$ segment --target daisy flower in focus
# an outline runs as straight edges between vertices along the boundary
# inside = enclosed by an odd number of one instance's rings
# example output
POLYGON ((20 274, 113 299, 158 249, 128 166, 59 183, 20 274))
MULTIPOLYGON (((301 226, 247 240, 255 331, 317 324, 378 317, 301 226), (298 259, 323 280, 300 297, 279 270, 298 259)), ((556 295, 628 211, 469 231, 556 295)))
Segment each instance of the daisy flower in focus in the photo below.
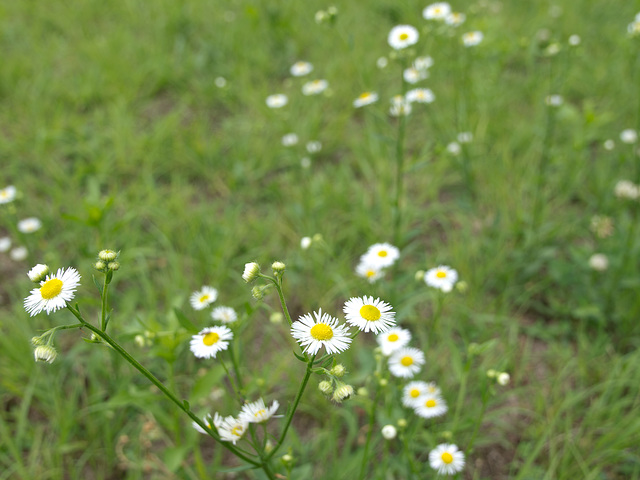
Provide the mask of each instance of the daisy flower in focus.
POLYGON ((444 292, 450 292, 457 281, 458 277, 457 271, 447 266, 442 265, 435 268, 429 269, 424 276, 424 280, 427 285, 439 289, 444 292))
POLYGON ((482 41, 484 36, 482 32, 478 31, 471 31, 473 32, 468 32, 462 35, 462 41, 465 47, 469 47, 478 45, 482 41))
POLYGON ((375 282, 384 276, 384 272, 382 268, 378 265, 372 262, 365 261, 361 261, 356 267, 355 271, 358 276, 367 279, 371 283, 375 282))
POLYGON ((216 412, 214 415, 214 424, 222 441, 229 441, 234 444, 242 438, 248 427, 248 422, 245 421, 239 418, 237 419, 232 416, 222 417, 216 412))
POLYGON ((307 96, 320 94, 328 88, 328 81, 323 79, 318 79, 310 82, 305 83, 302 88, 302 93, 307 96))
POLYGON ((321 309, 317 312, 313 312, 313 317, 310 313, 299 317, 299 320, 293 323, 291 329, 291 334, 303 348, 303 352, 315 355, 324 346, 328 354, 340 353, 348 349, 352 340, 349 336, 348 328, 344 325, 338 325, 338 320, 325 313, 324 314, 321 309))
POLYGON ((428 394, 418 398, 413 406, 414 408, 414 412, 419 416, 425 418, 431 418, 443 415, 447 412, 448 408, 445 402, 440 395, 428 394))
POLYGON ((378 94, 375 92, 364 92, 359 95, 357 99, 353 103, 353 107, 357 108, 374 103, 378 100, 378 94))
POLYGON ((236 312, 233 308, 225 306, 218 306, 211 311, 211 317, 215 320, 219 321, 223 323, 231 323, 237 320, 238 317, 236 312))
POLYGON ((407 384, 403 389, 403 393, 402 402, 405 406, 413 408, 421 404, 421 399, 430 395, 440 395, 440 390, 434 382, 429 383, 422 381, 414 381, 407 384))
POLYGON ((203 286, 200 290, 193 292, 190 298, 190 303, 192 307, 196 310, 201 310, 205 308, 214 302, 218 298, 218 293, 216 289, 212 287, 208 286, 203 286))
POLYGON ((273 416, 279 407, 279 403, 274 400, 271 406, 267 408, 262 398, 261 398, 255 402, 244 404, 239 414, 238 418, 249 423, 261 423, 266 421, 273 416))
POLYGON ((284 94, 274 94, 266 97, 266 105, 270 108, 280 108, 284 106, 288 103, 288 97, 284 94))
POLYGON ((460 451, 456 445, 452 444, 440 444, 429 453, 429 462, 431 467, 441 475, 452 475, 459 472, 464 468, 465 462, 465 458, 464 453, 460 451))
POLYGON ((400 252, 398 248, 388 243, 377 243, 370 246, 365 254, 361 256, 360 261, 370 263, 376 265, 380 268, 385 268, 393 265, 400 256, 400 252))
POLYGON ((213 327, 206 328, 197 334, 192 336, 190 343, 190 348, 194 355, 199 358, 215 358, 218 352, 228 349, 229 342, 233 337, 233 333, 227 326, 215 326, 213 327))
POLYGON ((395 351, 407 345, 411 339, 411 334, 408 330, 398 327, 394 327, 383 333, 378 334, 376 338, 378 345, 379 345, 384 356, 389 356, 395 351))
POLYGON ((10 185, 2 189, 0 189, 0 204, 4 204, 12 202, 16 197, 17 191, 15 187, 10 185))
POLYGON ((363 296, 365 297, 353 297, 346 302, 343 308, 347 323, 358 328, 365 333, 371 331, 374 333, 384 332, 395 325, 395 312, 393 312, 391 306, 378 298, 374 300, 373 297, 363 296))
POLYGON ((40 229, 42 225, 41 221, 37 218, 31 217, 19 221, 17 225, 18 230, 22 233, 32 233, 40 229))
POLYGON ((299 61, 291 66, 290 71, 291 75, 298 77, 307 75, 314 69, 311 63, 304 61, 299 61))
POLYGON ((81 277, 75 269, 70 267, 66 269, 59 269, 55 275, 47 275, 45 279, 40 282, 40 288, 36 288, 32 290, 30 296, 24 300, 24 308, 32 317, 44 310, 48 314, 65 307, 67 303, 73 299, 75 290, 79 286, 79 282, 81 277))
POLYGON ((420 371, 425 362, 425 357, 423 352, 415 348, 409 347, 404 347, 393 352, 388 361, 389 370, 393 376, 404 378, 411 378, 420 371))
POLYGON ((417 30, 415 27, 408 25, 399 25, 394 27, 393 27, 388 36, 388 43, 393 49, 398 50, 405 48, 418 42, 419 35, 417 30))
POLYGON ((446 2, 438 2, 428 6, 423 9, 423 17, 427 20, 439 20, 437 21, 445 20, 447 16, 451 13, 451 9, 450 5, 446 2))
POLYGON ((435 96, 431 90, 426 88, 417 88, 411 90, 406 93, 406 100, 411 103, 415 102, 418 103, 431 103, 435 100, 435 96))

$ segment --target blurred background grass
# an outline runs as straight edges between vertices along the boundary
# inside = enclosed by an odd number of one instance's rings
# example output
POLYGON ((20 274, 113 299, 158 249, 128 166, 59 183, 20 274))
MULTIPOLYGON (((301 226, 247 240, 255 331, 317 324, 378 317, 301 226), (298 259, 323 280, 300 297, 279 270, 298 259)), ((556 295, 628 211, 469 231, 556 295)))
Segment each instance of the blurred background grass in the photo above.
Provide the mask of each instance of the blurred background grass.
MULTIPOLYGON (((108 350, 81 342, 77 332, 56 337, 60 358, 52 365, 34 364, 29 339, 39 331, 68 320, 66 313, 29 318, 20 305, 31 287, 25 273, 34 263, 78 267, 84 278, 77 297, 85 311, 99 311, 99 300, 89 277, 96 252, 104 247, 123 251, 113 295, 113 334, 203 412, 225 409, 220 367, 193 360, 172 308, 181 307, 199 327, 209 325, 206 313, 189 311, 188 295, 205 283, 220 289, 220 301, 252 316, 243 338, 252 392, 288 401, 302 372, 289 352, 292 343, 286 328, 266 322, 274 299, 257 308, 240 276, 244 262, 255 260, 265 265, 278 258, 287 264, 286 289, 294 317, 320 307, 336 314, 349 296, 377 294, 395 306, 400 321, 416 332, 426 328, 432 312, 432 292, 414 278, 415 271, 446 263, 457 269, 470 288, 447 299, 443 320, 447 334, 427 346, 428 376, 440 382, 453 403, 468 344, 493 341, 474 365, 457 437, 469 436, 485 370, 498 367, 512 373, 512 384, 494 399, 464 478, 640 478, 638 314, 640 310, 637 237, 627 249, 626 234, 637 219, 637 209, 613 197, 614 182, 637 175, 638 155, 617 140, 622 129, 638 127, 638 43, 626 38, 626 26, 640 8, 636 1, 613 6, 585 0, 548 2, 467 2, 452 6, 468 15, 459 32, 483 30, 486 40, 472 51, 462 50, 456 40, 425 31, 417 52, 435 58, 430 78, 422 83, 433 90, 438 100, 408 118, 404 245, 400 265, 385 280, 371 286, 353 275, 356 260, 372 243, 391 240, 395 125, 387 116, 388 99, 401 90, 398 66, 377 69, 376 59, 389 53, 386 37, 390 27, 403 22, 425 29, 421 2, 335 2, 339 12, 335 26, 315 24, 314 13, 329 6, 320 2, 183 1, 45 2, 26 0, 0 4, 2 63, 0 70, 0 188, 13 183, 22 196, 0 210, 0 231, 30 249, 28 259, 18 262, 1 253, 0 478, 225 478, 220 465, 233 465, 220 448, 201 438, 140 378, 108 350), (533 232, 530 228, 547 112, 543 98, 552 93, 562 94, 544 179, 542 221, 533 232), (444 148, 461 131, 472 131, 475 139, 467 147, 476 188, 471 199, 456 161, 444 148), (616 226, 613 237, 598 240, 588 229, 593 214, 611 215, 616 226), (330 95, 302 97, 301 84, 316 77, 330 81, 330 95), (15 231, 16 218, 40 217, 44 228, 28 236, 15 231), (379 103, 354 112, 351 102, 365 89, 380 92, 379 103), (598 275, 588 268, 588 258, 597 251, 609 255, 611 270, 598 275), (308 79, 290 78, 289 66, 304 59, 316 67, 308 79), (263 99, 275 92, 288 93, 291 103, 281 110, 268 110, 263 99), (320 233, 328 247, 300 250, 300 237, 320 233), (287 150, 279 141, 285 133, 296 132, 302 143, 287 150), (540 54, 548 42, 559 42, 562 51, 552 59, 540 54), (312 156, 303 151, 308 140, 321 140, 324 149, 312 156), (132 338, 153 331, 152 345, 141 349, 132 338), (578 49, 566 47, 571 33, 583 38, 578 49), (601 146, 610 137, 618 145, 610 152, 601 146), (312 158, 308 170, 300 165, 304 155, 312 158), (227 79, 225 88, 215 86, 217 76, 227 79)), ((357 407, 333 407, 312 389, 307 392, 291 443, 300 462, 297 478, 339 478, 358 466, 364 414, 357 407), (341 419, 322 424, 329 411, 341 419)), ((359 338, 359 345, 342 356, 355 385, 371 369, 372 342, 359 338)))

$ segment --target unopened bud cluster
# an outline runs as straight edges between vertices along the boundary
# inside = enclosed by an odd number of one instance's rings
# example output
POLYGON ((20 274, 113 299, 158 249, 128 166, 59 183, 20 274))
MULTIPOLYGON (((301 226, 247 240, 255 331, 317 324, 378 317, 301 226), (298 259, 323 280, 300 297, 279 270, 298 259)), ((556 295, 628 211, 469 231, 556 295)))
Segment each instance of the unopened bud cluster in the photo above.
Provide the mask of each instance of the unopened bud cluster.
POLYGON ((119 253, 109 249, 105 249, 98 253, 98 261, 94 264, 94 268, 99 271, 103 273, 113 272, 118 270, 120 268, 120 264, 117 260, 119 253))

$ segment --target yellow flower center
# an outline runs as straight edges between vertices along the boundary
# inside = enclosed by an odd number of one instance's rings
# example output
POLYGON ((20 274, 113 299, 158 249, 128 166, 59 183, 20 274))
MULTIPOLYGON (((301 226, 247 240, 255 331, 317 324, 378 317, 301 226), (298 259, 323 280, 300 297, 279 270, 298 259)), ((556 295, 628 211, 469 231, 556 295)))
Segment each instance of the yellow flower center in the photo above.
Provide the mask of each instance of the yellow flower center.
POLYGON ((383 258, 387 256, 388 254, 389 253, 385 250, 381 250, 378 252, 378 256, 380 257, 384 257, 383 258))
POLYGON ((399 35, 399 39, 405 41, 403 40, 407 40, 409 37, 410 36, 406 33, 402 33, 399 35))
POLYGON ((374 270, 368 270, 366 273, 366 277, 369 278, 373 277, 376 273, 376 271, 374 270))
POLYGON ((0 198, 8 198, 9 196, 9 192, 4 190, 0 190, 0 198))
POLYGON ((426 401, 425 406, 429 408, 432 408, 436 406, 436 401, 434 399, 430 399, 426 401))
POLYGON ((369 92, 365 92, 363 93, 358 97, 361 99, 367 99, 370 95, 370 93, 369 92))
POLYGON ((61 291, 63 286, 63 282, 56 278, 52 278, 44 283, 41 287, 40 291, 42 298, 47 300, 54 298, 59 295, 61 291))
POLYGON ((257 418, 259 418, 266 414, 266 410, 264 409, 262 409, 254 413, 254 416, 257 418))
POLYGON ((203 337, 203 341, 204 345, 209 346, 211 346, 219 341, 220 337, 216 332, 207 332, 203 337))
POLYGON ((414 362, 412 357, 410 356, 406 356, 402 358, 400 362, 403 366, 407 367, 412 365, 414 362))
POLYGON ((380 319, 381 315, 380 310, 374 306, 370 305, 364 305, 360 310, 360 314, 365 320, 370 321, 376 321, 380 319))
POLYGON ((311 328, 310 333, 313 338, 317 340, 323 341, 330 340, 333 336, 333 332, 332 328, 328 325, 323 323, 318 323, 311 328))
POLYGON ((439 271, 436 273, 436 277, 441 278, 446 278, 447 275, 445 271, 439 271))
POLYGON ((420 390, 415 388, 410 391, 410 396, 413 398, 417 398, 420 394, 420 390))
POLYGON ((232 435, 237 436, 239 437, 243 435, 244 431, 242 425, 237 425, 232 428, 231 433, 232 435))
POLYGON ((443 452, 441 456, 442 461, 447 464, 449 464, 453 462, 453 457, 450 453, 446 452, 443 452))
POLYGON ((397 334, 393 333, 389 335, 387 339, 390 342, 394 342, 398 341, 399 337, 397 334))
POLYGON ((208 294, 204 294, 199 298, 199 302, 202 303, 206 302, 210 297, 208 294))

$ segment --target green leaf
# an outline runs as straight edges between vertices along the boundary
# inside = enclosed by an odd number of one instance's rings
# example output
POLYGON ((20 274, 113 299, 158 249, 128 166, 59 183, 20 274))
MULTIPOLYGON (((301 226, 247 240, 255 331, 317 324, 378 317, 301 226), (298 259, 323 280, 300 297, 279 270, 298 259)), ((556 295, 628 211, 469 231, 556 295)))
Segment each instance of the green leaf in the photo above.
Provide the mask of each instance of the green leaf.
POLYGON ((196 327, 186 316, 180 309, 174 307, 174 312, 181 326, 190 333, 196 334, 200 331, 196 327))
POLYGON ((101 298, 103 294, 103 288, 102 284, 99 283, 95 276, 96 275, 92 275, 92 278, 95 285, 100 293, 101 298))
POLYGON ((170 447, 165 449, 163 454, 165 466, 172 472, 176 472, 180 467, 188 452, 190 448, 189 446, 177 446, 175 447, 170 447))

